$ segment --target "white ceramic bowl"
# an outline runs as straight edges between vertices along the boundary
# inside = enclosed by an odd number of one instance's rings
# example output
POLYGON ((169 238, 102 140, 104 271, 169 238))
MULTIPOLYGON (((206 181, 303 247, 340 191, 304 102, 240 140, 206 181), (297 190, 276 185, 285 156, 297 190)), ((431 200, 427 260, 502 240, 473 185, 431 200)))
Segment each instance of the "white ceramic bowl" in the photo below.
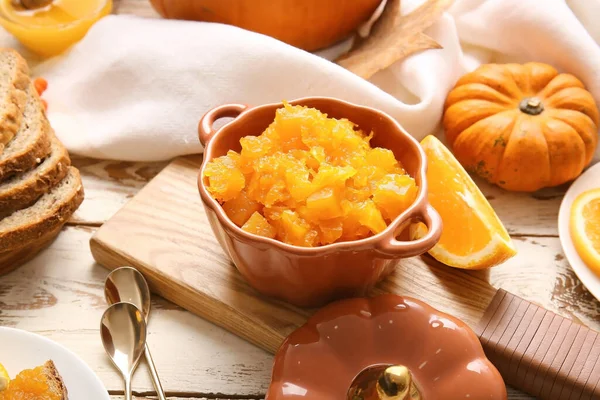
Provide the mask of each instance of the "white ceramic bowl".
POLYGON ((67 388, 70 399, 79 400, 111 400, 103 384, 90 368, 76 355, 62 346, 44 337, 26 331, 4 327, 0 327, 0 361, 6 368, 11 378, 15 377, 21 370, 33 368, 42 364, 49 360, 53 361, 67 388))
POLYGON ((562 201, 560 208, 558 222, 558 227, 559 235, 563 250, 568 261, 578 277, 588 290, 596 299, 600 300, 600 276, 596 275, 592 270, 588 268, 578 254, 574 246, 569 229, 569 222, 572 203, 579 194, 590 189, 600 188, 600 162, 583 173, 570 187, 562 201))

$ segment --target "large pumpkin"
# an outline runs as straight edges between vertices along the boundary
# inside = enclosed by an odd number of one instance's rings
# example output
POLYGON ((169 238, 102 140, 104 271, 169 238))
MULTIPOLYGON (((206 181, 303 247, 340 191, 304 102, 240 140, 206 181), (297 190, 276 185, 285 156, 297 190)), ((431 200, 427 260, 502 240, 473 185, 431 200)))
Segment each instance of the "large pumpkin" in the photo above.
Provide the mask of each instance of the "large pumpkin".
POLYGON ((308 51, 313 51, 327 47, 349 36, 361 24, 369 19, 382 0, 337 0, 333 1, 311 0, 150 0, 154 7, 163 17, 169 18, 224 23, 267 35, 308 51))
POLYGON ((284 341, 275 358, 271 383, 265 400, 347 400, 463 400, 469 398, 473 400, 507 400, 505 385, 501 375, 486 357, 481 344, 474 332, 458 319, 438 311, 420 301, 387 293, 370 299, 362 298, 348 299, 332 303, 320 310, 284 341))
POLYGON ((466 169, 507 190, 532 192, 545 187, 556 186, 576 178, 591 161, 598 142, 599 113, 593 97, 575 76, 564 73, 560 74, 551 66, 541 63, 521 64, 486 64, 462 77, 447 97, 443 122, 447 140, 457 158, 466 169))

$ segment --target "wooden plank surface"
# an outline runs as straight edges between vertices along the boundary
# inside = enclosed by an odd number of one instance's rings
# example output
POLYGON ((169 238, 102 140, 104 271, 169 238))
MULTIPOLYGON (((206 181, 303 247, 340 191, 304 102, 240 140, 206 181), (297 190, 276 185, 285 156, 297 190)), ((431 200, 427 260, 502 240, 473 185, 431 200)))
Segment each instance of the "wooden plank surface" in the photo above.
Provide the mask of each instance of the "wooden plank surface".
MULTIPOLYGON (((208 398, 204 397, 201 398, 197 397, 174 397, 168 396, 167 398, 170 400, 238 400, 242 399, 247 400, 255 400, 264 399, 264 396, 254 397, 250 397, 246 396, 242 397, 237 397, 234 399, 229 399, 222 397, 212 397, 208 398)), ((513 389, 509 388, 508 391, 508 398, 511 400, 535 400, 531 397, 517 392, 513 389)), ((134 400, 156 400, 156 397, 142 397, 134 396, 134 400)), ((124 400, 123 396, 111 396, 111 400, 124 400)))
MULTIPOLYGON (((103 296, 103 282, 108 273, 106 269, 96 265, 89 251, 88 243, 94 228, 86 227, 67 227, 52 246, 39 257, 16 271, 0 278, 0 325, 27 330, 41 334, 67 347, 81 357, 98 375, 109 391, 119 393, 122 389, 121 380, 106 356, 101 343, 98 329, 100 318, 106 306, 103 296)), ((171 394, 192 393, 207 395, 259 395, 264 392, 269 379, 272 358, 268 354, 202 319, 195 316, 162 299, 155 299, 149 326, 148 341, 165 389, 171 394)), ((153 390, 145 365, 141 366, 134 379, 135 391, 150 394, 153 390)))
MULTIPOLYGON (((168 164, 168 162, 142 163, 96 160, 74 157, 73 163, 80 169, 86 180, 86 201, 75 214, 71 222, 75 224, 89 224, 99 226, 113 215, 123 206, 152 178, 168 164)), ((477 184, 482 190, 512 236, 558 236, 557 221, 558 212, 566 187, 548 189, 532 194, 510 193, 476 178, 477 184)))
POLYGON ((149 0, 113 0, 113 13, 118 14, 131 14, 144 17, 160 18, 160 15, 153 9, 149 0))
POLYGON ((145 163, 139 163, 95 160, 78 157, 73 157, 73 164, 78 167, 85 181, 86 200, 76 212, 69 224, 99 226, 123 206, 153 177, 166 166, 167 162, 145 163))
MULTIPOLYGON (((102 296, 102 283, 107 271, 93 262, 87 244, 94 230, 131 199, 166 163, 125 163, 76 159, 75 164, 81 168, 87 197, 82 206, 54 244, 37 258, 15 272, 0 278, 0 325, 28 329, 53 339, 75 351, 96 371, 115 400, 122 400, 122 381, 106 359, 98 337, 99 318, 105 306, 102 296)), ((149 340, 162 379, 171 400, 196 399, 262 399, 269 382, 272 356, 260 349, 160 298, 154 300, 149 340)), ((545 191, 531 195, 512 194, 483 184, 482 189, 516 241, 519 253, 513 260, 484 274, 494 287, 500 287, 600 330, 600 303, 586 291, 566 262, 557 237, 557 213, 565 187, 545 191)), ((115 12, 157 17, 147 0, 115 0, 115 12)), ((151 398, 153 390, 144 365, 135 376, 134 388, 140 399, 151 398)), ((509 389, 509 400, 531 400, 528 396, 509 389)))
MULTIPOLYGON (((113 268, 126 264, 134 266, 145 274, 156 292, 179 305, 239 335, 270 352, 275 352, 286 336, 305 321, 309 314, 306 310, 302 310, 265 299, 249 287, 233 267, 215 239, 197 192, 196 181, 201 158, 189 157, 176 160, 166 168, 120 211, 99 229, 92 239, 91 248, 95 258, 103 265, 113 268)), ((391 277, 379 286, 379 290, 418 298, 475 326, 495 294, 486 274, 470 274, 438 264, 428 257, 415 257, 404 261, 391 277)))
MULTIPOLYGON (((95 264, 86 246, 96 226, 114 214, 121 204, 125 204, 152 176, 163 164, 135 164, 76 159, 75 164, 81 168, 87 197, 73 226, 67 227, 53 246, 32 262, 0 280, 0 324, 31 330, 49 337, 77 352, 98 374, 111 393, 118 394, 122 392, 120 379, 106 359, 97 335, 98 320, 105 306, 102 296, 102 282, 107 273, 105 269, 95 264)), ((260 398, 268 386, 272 357, 267 353, 164 300, 155 299, 149 338, 167 392, 185 397, 234 398, 260 398), (173 357, 183 352, 186 357, 173 357), (172 343, 180 344, 173 350, 172 343)), ((515 218, 513 234, 519 253, 509 262, 488 272, 473 273, 486 275, 493 287, 502 287, 559 313, 581 321, 600 330, 600 305, 583 287, 565 261, 558 239, 553 235, 528 236, 529 229, 521 230, 515 218)), ((146 370, 143 366, 136 376, 135 387, 137 393, 150 394, 153 390, 146 370)), ((506 219, 518 205, 506 206, 501 193, 492 200, 498 202, 499 213, 507 225, 506 219)), ((552 200, 531 199, 531 208, 539 210, 538 205, 552 200)), ((553 224, 529 225, 538 230, 554 228, 553 224)), ((509 399, 529 399, 514 391, 509 399)))
MULTIPOLYGON (((247 397, 249 396, 241 397, 236 397, 236 399, 227 399, 223 397, 212 397, 208 398, 204 397, 201 398, 197 397, 175 397, 167 396, 168 400, 232 400, 237 400, 241 399, 250 400, 256 400, 265 398, 263 397, 247 397)), ((533 399, 529 396, 518 393, 514 389, 509 388, 508 392, 508 396, 510 400, 531 400, 533 399)), ((156 400, 156 397, 146 396, 142 397, 134 396, 134 400, 156 400)), ((111 396, 111 400, 124 400, 123 396, 111 396)))
MULTIPOLYGON (((97 332, 98 321, 105 306, 102 296, 102 282, 108 271, 94 263, 86 245, 94 229, 88 227, 69 227, 61 235, 55 244, 40 257, 17 271, 0 280, 0 324, 38 332, 76 351, 98 374, 110 391, 120 391, 120 380, 104 355, 97 332)), ((264 393, 268 383, 272 358, 269 354, 229 334, 200 318, 196 317, 161 299, 155 299, 149 340, 166 389, 171 392, 208 393, 223 393, 231 395, 254 395, 264 393)), ((566 293, 577 293, 581 288, 570 286, 567 266, 564 260, 552 262, 555 250, 560 247, 556 238, 535 239, 517 242, 519 255, 512 261, 497 269, 505 271, 493 278, 499 282, 509 283, 513 291, 564 315, 571 315, 599 329, 597 301, 584 297, 576 305, 566 293), (544 249, 546 268, 542 269, 534 262, 523 263, 518 261, 533 260, 544 249), (551 272, 556 269, 561 271, 558 280, 551 272), (529 285, 531 277, 536 277, 536 285, 529 285)), ((136 376, 135 389, 143 393, 153 391, 146 372, 143 368, 136 376)))

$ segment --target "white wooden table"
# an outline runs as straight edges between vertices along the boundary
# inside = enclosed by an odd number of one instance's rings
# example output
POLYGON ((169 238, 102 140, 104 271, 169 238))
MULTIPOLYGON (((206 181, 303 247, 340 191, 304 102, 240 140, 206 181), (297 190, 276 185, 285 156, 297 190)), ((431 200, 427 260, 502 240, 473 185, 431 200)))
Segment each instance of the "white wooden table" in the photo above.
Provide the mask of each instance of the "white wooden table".
MULTIPOLYGON (((12 273, 0 278, 0 326, 7 326, 36 332, 64 345, 82 357, 99 376, 114 399, 121 399, 122 382, 105 355, 99 336, 99 320, 106 306, 103 296, 103 283, 108 271, 95 263, 90 253, 88 242, 95 229, 108 219, 159 171, 167 163, 131 163, 74 158, 74 164, 81 169, 86 195, 84 203, 52 246, 35 259, 12 273)), ((148 340, 167 395, 172 399, 263 399, 269 383, 273 357, 264 351, 162 299, 154 300, 148 340)), ((502 266, 475 274, 489 280, 492 285, 502 288, 600 331, 600 303, 586 291, 564 258, 557 233, 557 218, 559 206, 566 187, 547 190, 531 195, 508 193, 484 183, 479 184, 512 236, 518 249, 518 255, 502 266)), ((116 0, 114 12, 156 16, 146 0, 116 0)), ((136 396, 153 398, 153 389, 146 366, 142 364, 136 374, 133 385, 136 396)), ((532 398, 511 390, 510 400, 523 400, 532 398)))

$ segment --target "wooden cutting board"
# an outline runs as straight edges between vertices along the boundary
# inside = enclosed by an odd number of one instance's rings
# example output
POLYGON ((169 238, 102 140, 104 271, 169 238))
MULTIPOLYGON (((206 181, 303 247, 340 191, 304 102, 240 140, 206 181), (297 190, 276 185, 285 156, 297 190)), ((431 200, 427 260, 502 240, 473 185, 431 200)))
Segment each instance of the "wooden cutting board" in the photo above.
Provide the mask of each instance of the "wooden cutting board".
MULTIPOLYGON (((314 310, 301 309, 262 296, 249 286, 226 257, 213 235, 198 193, 196 181, 201 161, 201 156, 177 158, 160 173, 123 208, 97 231, 90 243, 94 258, 102 265, 110 269, 128 265, 139 269, 147 278, 153 292, 257 345, 273 354, 287 335, 305 322, 314 310)), ((406 259, 393 275, 380 285, 374 292, 390 292, 423 300, 439 310, 456 316, 475 328, 496 293, 495 289, 486 282, 465 272, 444 266, 425 256, 406 259)))

